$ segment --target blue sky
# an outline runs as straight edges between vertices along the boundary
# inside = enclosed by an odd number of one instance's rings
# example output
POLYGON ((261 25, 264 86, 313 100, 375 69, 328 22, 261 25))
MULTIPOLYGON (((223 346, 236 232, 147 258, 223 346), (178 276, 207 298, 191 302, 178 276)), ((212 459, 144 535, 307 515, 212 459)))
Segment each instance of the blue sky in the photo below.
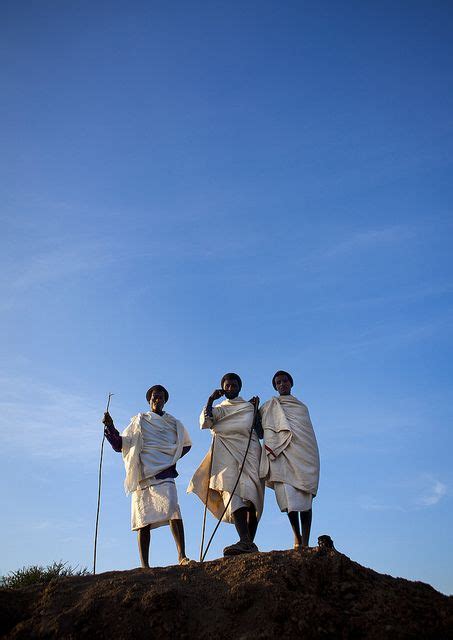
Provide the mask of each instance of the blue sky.
MULTIPOLYGON (((1 25, 1 308, 0 425, 6 453, 2 464, 3 506, 0 575, 26 564, 46 564, 59 559, 91 567, 102 413, 109 390, 115 393, 110 411, 119 427, 147 406, 143 394, 158 381, 171 391, 167 410, 181 419, 193 435, 193 450, 180 464, 178 485, 190 557, 197 557, 202 515, 201 502, 184 492, 187 482, 209 446, 209 434, 198 432, 198 412, 225 370, 236 370, 244 380, 244 396, 270 397, 273 371, 283 367, 294 375, 294 393, 309 406, 319 443, 322 467, 320 489, 314 505, 312 540, 328 532, 341 552, 378 571, 428 582, 441 591, 452 593, 452 408, 451 377, 453 309, 452 210, 453 91, 451 87, 453 11, 449 2, 246 2, 138 2, 126 3, 4 2, 1 25)), ((106 448, 98 557, 99 571, 137 567, 136 536, 129 531, 129 501, 124 495, 121 457, 106 448)), ((269 490, 256 541, 262 550, 289 548, 292 543, 290 527, 269 490)), ((151 563, 173 564, 177 557, 167 528, 153 535, 151 563)), ((233 528, 223 524, 212 546, 211 559, 235 538, 233 528)))

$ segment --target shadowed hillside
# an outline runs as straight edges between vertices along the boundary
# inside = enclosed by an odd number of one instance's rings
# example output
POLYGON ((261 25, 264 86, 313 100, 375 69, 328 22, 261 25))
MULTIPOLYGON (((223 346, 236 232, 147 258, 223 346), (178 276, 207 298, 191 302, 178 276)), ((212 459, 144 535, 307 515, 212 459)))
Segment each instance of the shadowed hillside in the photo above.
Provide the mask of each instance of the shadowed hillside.
POLYGON ((183 567, 175 566, 154 569, 104 573, 96 576, 64 578, 44 586, 31 586, 18 591, 0 589, 0 631, 3 637, 13 639, 55 638, 68 640, 82 637, 135 639, 140 638, 237 638, 258 640, 266 638, 341 639, 453 639, 453 597, 444 596, 426 584, 393 578, 363 567, 336 551, 311 549, 302 552, 282 551, 241 556, 183 567))

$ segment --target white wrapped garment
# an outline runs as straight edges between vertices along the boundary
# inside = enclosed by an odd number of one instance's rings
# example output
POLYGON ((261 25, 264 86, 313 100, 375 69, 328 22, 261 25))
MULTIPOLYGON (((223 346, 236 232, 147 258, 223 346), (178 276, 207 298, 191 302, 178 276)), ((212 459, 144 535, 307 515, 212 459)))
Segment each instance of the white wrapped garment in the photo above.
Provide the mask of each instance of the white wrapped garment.
POLYGON ((152 529, 168 525, 170 520, 177 519, 181 519, 181 514, 178 499, 176 487, 174 479, 165 479, 161 480, 152 479, 146 480, 140 482, 140 486, 132 493, 131 510, 131 526, 132 530, 137 530, 148 525, 152 529))
POLYGON ((261 458, 260 471, 260 476, 266 480, 266 485, 273 489, 275 483, 284 483, 309 494, 315 496, 318 489, 320 465, 318 446, 307 407, 300 401, 291 395, 270 398, 260 409, 264 434, 264 445, 261 458))
POLYGON ((278 506, 282 512, 301 512, 310 510, 312 507, 312 501, 313 497, 311 493, 306 492, 296 488, 288 484, 279 482, 274 482, 273 485, 278 506))
POLYGON ((191 445, 189 434, 181 422, 166 412, 162 416, 150 411, 146 413, 140 413, 132 418, 130 423, 122 433, 122 454, 126 471, 124 486, 127 494, 134 492, 139 486, 140 481, 146 478, 151 478, 173 465, 178 461, 182 454, 183 447, 191 445))
MULTIPOLYGON (((211 462, 211 448, 192 477, 187 489, 187 493, 194 492, 204 504, 209 485, 207 506, 210 512, 219 520, 237 479, 246 451, 249 436, 253 421, 254 411, 253 405, 240 397, 231 400, 227 399, 213 407, 213 418, 205 418, 204 409, 199 419, 201 428, 210 428, 215 437, 211 474, 209 478, 209 470, 211 462)), ((261 446, 254 430, 240 479, 228 509, 223 517, 223 521, 233 523, 232 515, 235 510, 251 504, 255 507, 258 520, 262 515, 264 497, 264 483, 259 477, 259 468, 261 452, 261 446)))

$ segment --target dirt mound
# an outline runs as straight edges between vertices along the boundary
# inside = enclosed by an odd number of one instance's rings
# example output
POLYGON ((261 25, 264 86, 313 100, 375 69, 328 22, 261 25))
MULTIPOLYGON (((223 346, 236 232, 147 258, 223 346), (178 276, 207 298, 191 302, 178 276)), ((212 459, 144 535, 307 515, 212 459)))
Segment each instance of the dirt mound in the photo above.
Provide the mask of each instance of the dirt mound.
POLYGON ((257 640, 266 638, 343 639, 453 639, 453 597, 444 596, 428 585, 379 574, 356 563, 336 551, 310 549, 302 552, 283 551, 241 556, 194 565, 106 573, 95 576, 63 578, 44 586, 34 586, 15 591, 0 589, 0 634, 9 639, 59 638, 71 640, 84 637, 133 639, 148 638, 232 638, 257 640))

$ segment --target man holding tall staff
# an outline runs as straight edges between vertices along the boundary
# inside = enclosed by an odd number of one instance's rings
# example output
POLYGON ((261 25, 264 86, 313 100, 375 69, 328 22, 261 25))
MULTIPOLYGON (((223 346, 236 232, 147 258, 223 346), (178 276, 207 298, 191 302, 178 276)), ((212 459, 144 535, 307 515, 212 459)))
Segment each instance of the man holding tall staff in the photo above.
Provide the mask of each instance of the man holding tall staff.
POLYGON ((264 484, 259 477, 259 469, 261 450, 257 431, 258 427, 254 423, 260 398, 255 397, 248 401, 239 396, 242 385, 241 379, 237 373, 227 373, 222 377, 220 389, 216 389, 210 396, 200 416, 200 429, 211 429, 214 438, 213 445, 194 474, 186 491, 195 493, 216 518, 235 525, 239 538, 238 542, 224 549, 225 556, 258 551, 254 539, 263 508, 264 484), (213 406, 214 401, 220 399, 223 395, 225 399, 220 404, 213 406), (238 476, 239 481, 234 489, 238 476))
POLYGON ((138 542, 141 565, 144 569, 149 567, 150 530, 162 526, 169 525, 177 548, 179 564, 187 564, 189 561, 185 553, 184 528, 174 479, 178 476, 175 463, 192 448, 190 438, 183 424, 163 409, 169 398, 168 391, 161 385, 153 385, 145 395, 150 407, 150 412, 136 414, 121 435, 114 426, 112 418, 107 411, 104 415, 105 435, 115 451, 122 453, 126 472, 125 491, 132 496, 131 513, 131 527, 138 532, 138 542))

